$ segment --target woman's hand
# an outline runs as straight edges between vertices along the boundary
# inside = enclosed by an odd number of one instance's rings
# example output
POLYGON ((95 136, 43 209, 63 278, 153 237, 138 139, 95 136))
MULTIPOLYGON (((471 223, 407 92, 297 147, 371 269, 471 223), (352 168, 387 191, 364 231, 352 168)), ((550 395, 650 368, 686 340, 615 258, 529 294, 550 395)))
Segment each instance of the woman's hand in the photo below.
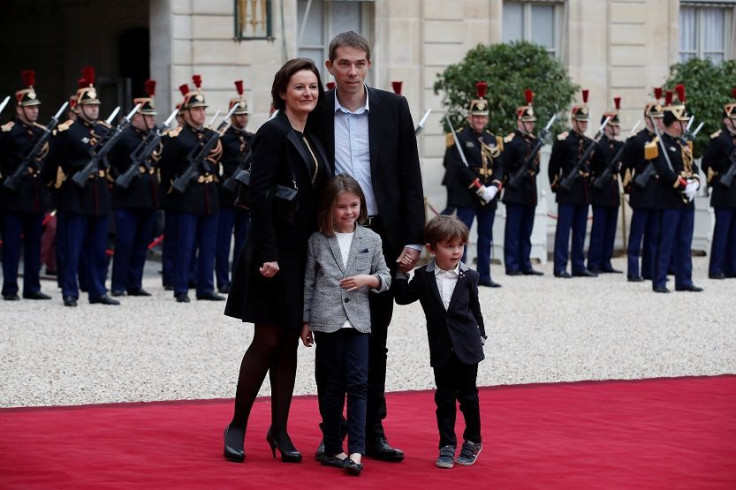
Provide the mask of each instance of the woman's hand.
POLYGON ((313 335, 309 327, 309 323, 304 321, 301 333, 300 332, 300 337, 304 346, 309 347, 313 346, 313 335))
POLYGON ((270 262, 266 262, 260 267, 259 271, 261 275, 267 278, 270 278, 274 276, 279 272, 279 266, 277 261, 272 261, 270 262))

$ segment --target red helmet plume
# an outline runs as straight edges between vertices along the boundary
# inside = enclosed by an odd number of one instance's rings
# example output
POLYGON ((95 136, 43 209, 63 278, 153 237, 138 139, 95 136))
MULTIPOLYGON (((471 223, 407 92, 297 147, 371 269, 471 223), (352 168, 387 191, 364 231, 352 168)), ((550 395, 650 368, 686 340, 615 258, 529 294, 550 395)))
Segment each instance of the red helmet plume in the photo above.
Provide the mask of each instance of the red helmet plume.
POLYGON ((153 97, 155 94, 156 85, 156 81, 152 79, 148 79, 144 84, 144 87, 145 91, 149 97, 153 97))
POLYGON ((681 103, 684 104, 686 100, 685 93, 685 85, 683 84, 677 84, 675 87, 675 91, 677 92, 678 98, 681 103))
POLYGON ((736 98, 736 88, 733 88, 731 92, 733 97, 736 98))
POLYGON ((186 96, 190 91, 188 85, 189 84, 183 84, 179 86, 179 89, 183 96, 186 96))
POLYGON ((36 84, 35 83, 35 71, 33 70, 23 70, 21 73, 23 86, 27 87, 31 87, 36 84))
POLYGON ((78 88, 84 88, 89 86, 89 84, 86 79, 86 78, 83 77, 78 79, 78 88))
POLYGON ((196 74, 192 76, 193 83, 198 91, 201 88, 202 78, 200 75, 196 74))
POLYGON ((94 85, 95 81, 95 68, 93 67, 83 67, 82 72, 83 76, 88 84, 90 86, 94 85))
POLYGON ((401 81, 393 81, 391 82, 393 90, 396 94, 401 95, 403 82, 401 81))
POLYGON ((666 106, 670 106, 672 104, 673 98, 673 93, 671 90, 667 90, 665 94, 665 104, 666 106))
POLYGON ((335 88, 336 84, 334 81, 331 81, 326 84, 326 88, 329 90, 331 90, 335 88))
POLYGON ((533 101, 534 96, 534 92, 530 89, 526 89, 525 92, 525 98, 528 105, 531 105, 533 101))
POLYGON ((589 91, 588 89, 583 89, 582 92, 582 100, 584 104, 587 104, 588 101, 589 91))
POLYGON ((482 99, 485 97, 488 87, 488 83, 484 81, 479 81, 477 82, 476 83, 476 91, 478 99, 482 99))
POLYGON ((654 98, 658 100, 662 98, 662 95, 663 91, 661 87, 655 87, 654 90, 654 98))
POLYGON ((616 110, 620 110, 621 97, 614 97, 613 99, 614 101, 614 105, 616 110))
POLYGON ((243 82, 242 80, 238 80, 234 82, 238 95, 242 96, 243 94, 243 82))

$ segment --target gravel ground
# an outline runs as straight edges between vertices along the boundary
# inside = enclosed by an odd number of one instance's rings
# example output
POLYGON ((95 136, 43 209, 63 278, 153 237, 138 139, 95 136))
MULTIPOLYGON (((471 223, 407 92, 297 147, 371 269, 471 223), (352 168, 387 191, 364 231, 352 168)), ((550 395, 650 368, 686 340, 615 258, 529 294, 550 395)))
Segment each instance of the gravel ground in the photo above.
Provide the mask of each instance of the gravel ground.
MULTIPOLYGON (((478 384, 482 386, 583 380, 624 379, 736 373, 736 279, 717 281, 707 279, 707 257, 694 257, 694 281, 706 290, 702 293, 654 294, 649 283, 628 283, 621 274, 608 274, 595 278, 555 279, 552 275, 552 263, 542 266, 545 277, 506 277, 499 266, 493 265, 494 279, 504 285, 499 289, 481 288, 481 301, 489 339, 485 346, 486 360, 479 365, 478 384)), ((252 327, 222 315, 224 303, 193 300, 190 304, 176 304, 171 292, 163 291, 157 271, 161 264, 150 262, 143 286, 154 295, 150 298, 124 297, 119 307, 90 305, 84 295, 76 308, 64 308, 55 282, 43 281, 44 291, 54 296, 53 301, 0 302, 0 371, 2 375, 0 407, 62 405, 159 400, 233 398, 240 360, 252 336, 252 327)), ((433 388, 423 314, 418 304, 396 308, 389 336, 388 391, 433 388)), ((313 378, 314 350, 301 347, 295 394, 312 394, 316 391, 313 378)), ((615 268, 625 269, 624 258, 614 259, 615 268)), ((267 380, 261 394, 270 394, 267 380)))

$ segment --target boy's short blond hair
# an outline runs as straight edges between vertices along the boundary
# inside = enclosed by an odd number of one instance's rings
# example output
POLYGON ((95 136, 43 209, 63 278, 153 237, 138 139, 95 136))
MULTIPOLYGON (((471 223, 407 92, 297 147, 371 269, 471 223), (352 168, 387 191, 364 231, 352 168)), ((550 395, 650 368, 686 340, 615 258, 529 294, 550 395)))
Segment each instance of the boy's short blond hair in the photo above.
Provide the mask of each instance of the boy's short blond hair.
POLYGON ((469 239, 469 231, 466 225, 455 216, 439 215, 433 218, 425 225, 424 232, 425 242, 434 247, 439 243, 448 241, 459 240, 465 245, 469 239))

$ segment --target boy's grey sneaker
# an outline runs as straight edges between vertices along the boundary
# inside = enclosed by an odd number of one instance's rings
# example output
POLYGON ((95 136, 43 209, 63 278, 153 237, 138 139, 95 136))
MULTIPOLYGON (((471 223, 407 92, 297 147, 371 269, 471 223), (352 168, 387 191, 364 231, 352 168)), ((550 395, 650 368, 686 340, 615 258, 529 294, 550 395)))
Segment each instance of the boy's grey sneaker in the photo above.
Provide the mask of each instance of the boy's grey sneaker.
POLYGON ((456 449, 456 447, 451 445, 446 445, 441 448, 437 459, 435 463, 437 467, 442 468, 448 469, 453 467, 453 461, 456 449))
POLYGON ((467 440, 463 442, 463 444, 460 453, 458 457, 455 461, 461 465, 468 466, 473 465, 476 461, 478 456, 482 449, 482 443, 475 443, 467 440))

